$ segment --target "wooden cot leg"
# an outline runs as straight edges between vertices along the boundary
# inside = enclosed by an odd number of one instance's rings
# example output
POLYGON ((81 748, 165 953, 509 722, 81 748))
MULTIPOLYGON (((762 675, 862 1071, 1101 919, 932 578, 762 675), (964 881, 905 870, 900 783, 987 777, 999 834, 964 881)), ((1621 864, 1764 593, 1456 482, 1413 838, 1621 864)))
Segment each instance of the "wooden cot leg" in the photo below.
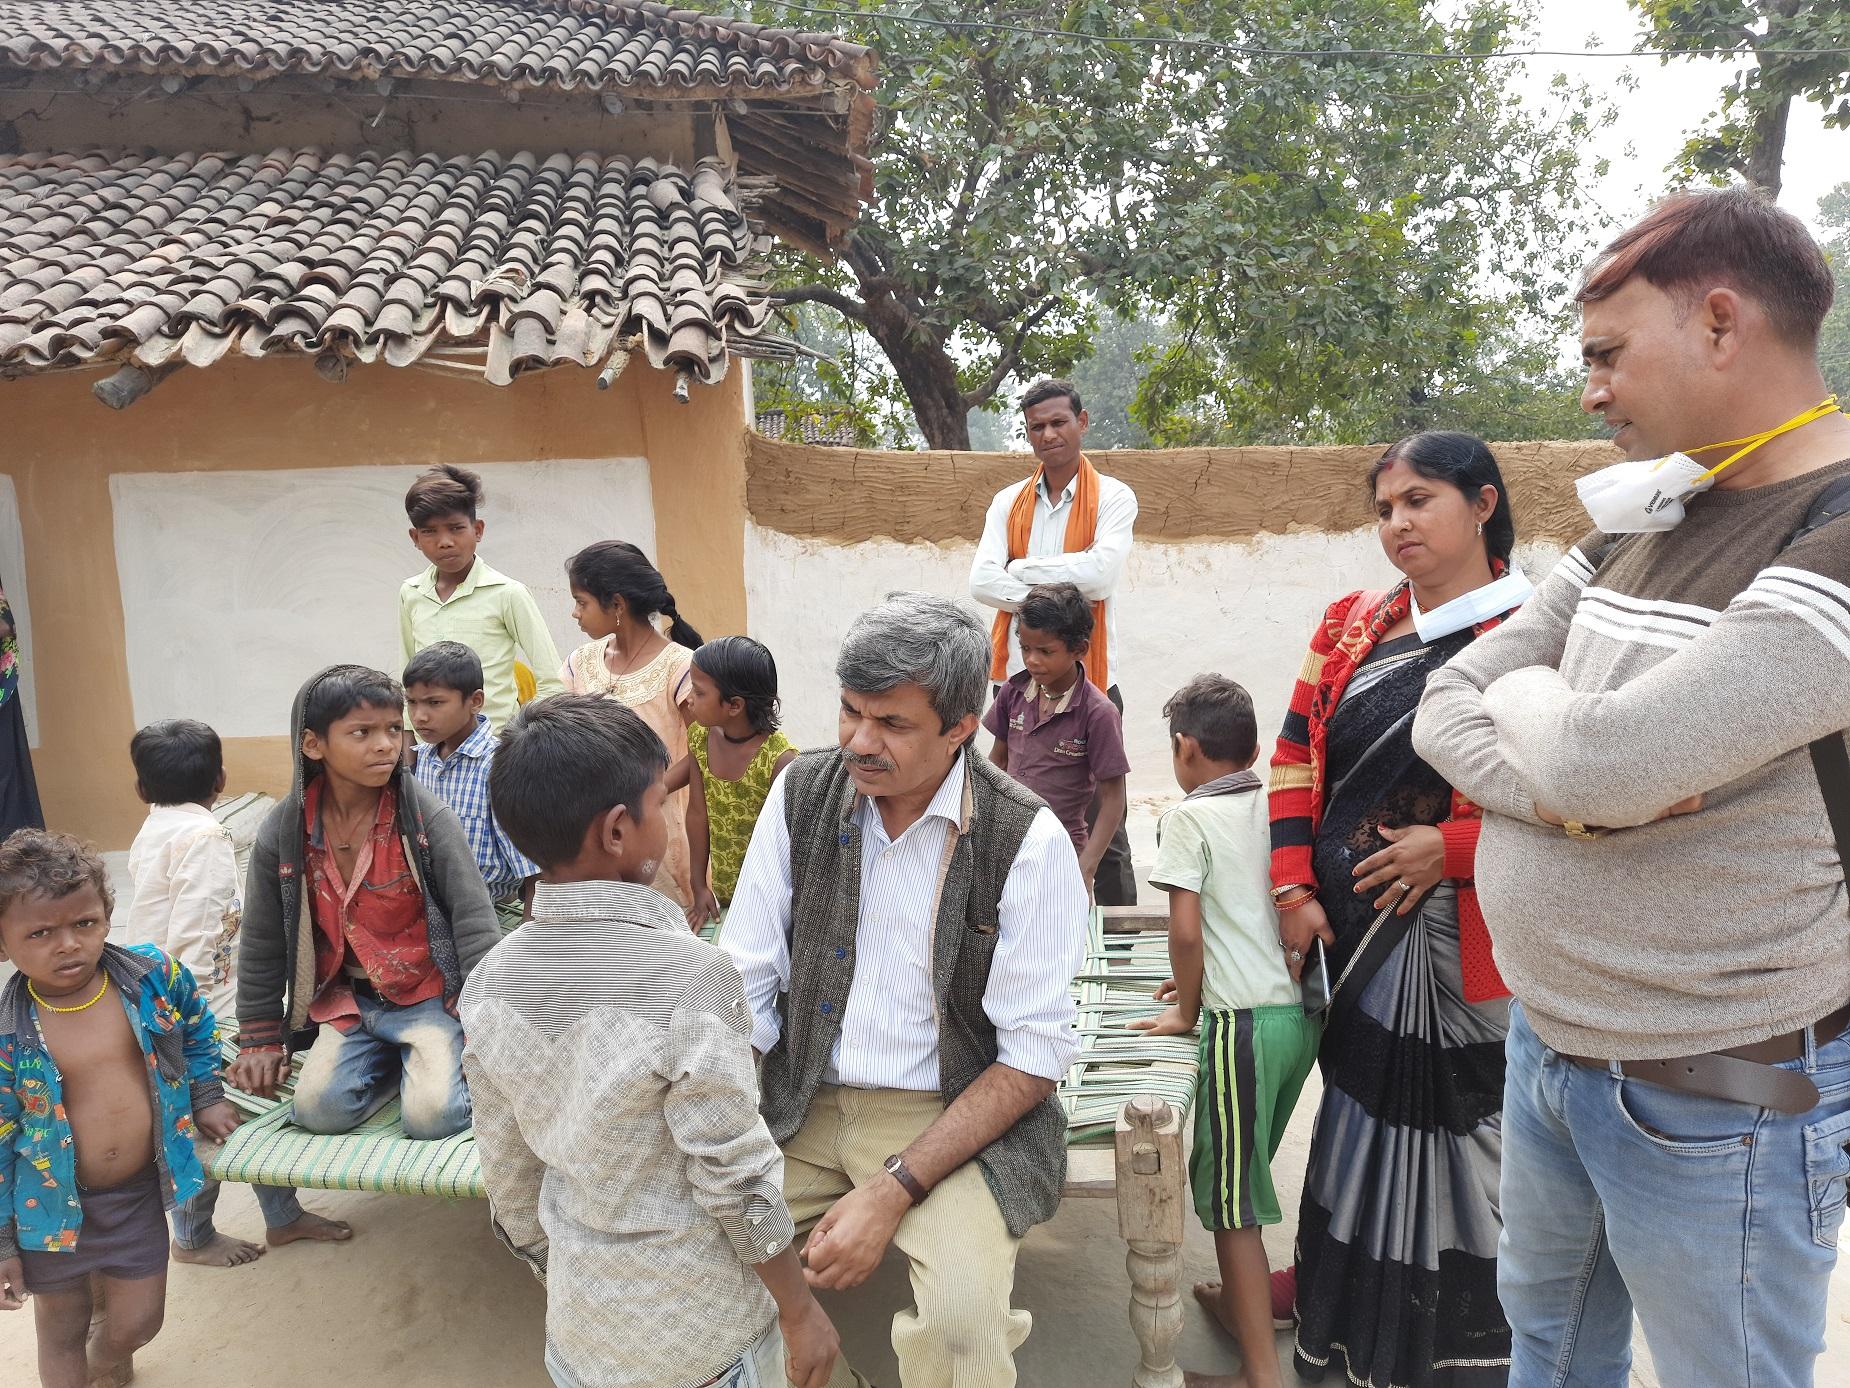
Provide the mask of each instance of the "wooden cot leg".
POLYGON ((1127 1264, 1131 1285, 1130 1321, 1139 1345, 1140 1363, 1133 1377, 1133 1388, 1182 1388, 1184 1378, 1173 1353, 1183 1325, 1179 1288, 1186 1188, 1180 1119, 1169 1103, 1159 1097, 1144 1095, 1128 1100, 1116 1123, 1116 1186, 1121 1234, 1128 1244, 1127 1264))

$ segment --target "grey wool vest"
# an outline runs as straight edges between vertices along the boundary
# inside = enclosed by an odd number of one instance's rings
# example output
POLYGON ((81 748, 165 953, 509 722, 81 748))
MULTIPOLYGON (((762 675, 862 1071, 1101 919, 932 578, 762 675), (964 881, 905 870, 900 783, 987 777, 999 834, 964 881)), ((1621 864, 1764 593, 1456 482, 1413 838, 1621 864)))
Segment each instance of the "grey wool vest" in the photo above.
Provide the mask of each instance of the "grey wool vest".
MULTIPOLYGON (((862 836, 855 815, 857 793, 838 750, 804 752, 784 772, 793 882, 789 993, 780 997, 781 1037, 763 1061, 762 1113, 773 1138, 782 1145, 800 1129, 837 1041, 854 972, 860 901, 862 836)), ((965 752, 971 797, 970 832, 959 835, 943 881, 934 927, 933 970, 939 1029, 940 1094, 947 1107, 998 1058, 998 1037, 984 1010, 984 997, 998 936, 999 906, 1007 875, 1042 801, 984 759, 965 752)), ((1012 1236, 1054 1215, 1065 1179, 1066 1118, 1051 1094, 976 1157, 1012 1236)))

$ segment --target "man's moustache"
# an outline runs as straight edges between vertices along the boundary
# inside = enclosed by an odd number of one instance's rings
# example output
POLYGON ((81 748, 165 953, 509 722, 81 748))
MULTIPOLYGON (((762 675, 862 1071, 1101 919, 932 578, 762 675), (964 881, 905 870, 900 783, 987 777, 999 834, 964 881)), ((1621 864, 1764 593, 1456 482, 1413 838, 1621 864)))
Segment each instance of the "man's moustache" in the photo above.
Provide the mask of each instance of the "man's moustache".
POLYGON ((877 757, 868 757, 850 756, 848 760, 852 766, 869 771, 891 772, 896 770, 896 766, 886 759, 877 757))

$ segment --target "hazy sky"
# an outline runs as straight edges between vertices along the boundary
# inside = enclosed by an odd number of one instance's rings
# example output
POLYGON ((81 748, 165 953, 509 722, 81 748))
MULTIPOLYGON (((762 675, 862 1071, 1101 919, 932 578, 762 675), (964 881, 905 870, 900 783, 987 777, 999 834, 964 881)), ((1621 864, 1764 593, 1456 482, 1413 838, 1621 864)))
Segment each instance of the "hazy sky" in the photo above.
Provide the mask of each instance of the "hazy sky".
MULTIPOLYGON (((1689 132, 1701 127, 1738 64, 1714 59, 1678 60, 1665 66, 1659 59, 1526 59, 1524 85, 1540 93, 1557 71, 1613 94, 1621 112, 1619 120, 1602 134, 1614 169, 1600 189, 1610 212, 1627 222, 1665 188, 1665 169, 1689 132), (1617 91, 1613 85, 1628 70, 1638 81, 1635 91, 1617 91)), ((1815 103, 1793 104, 1784 165, 1781 204, 1818 230, 1817 200, 1840 182, 1850 181, 1850 130, 1826 130, 1822 123, 1823 108, 1815 103)), ((1605 48, 1619 50, 1641 47, 1639 16, 1625 0, 1538 0, 1539 22, 1538 47, 1556 49, 1605 48)))

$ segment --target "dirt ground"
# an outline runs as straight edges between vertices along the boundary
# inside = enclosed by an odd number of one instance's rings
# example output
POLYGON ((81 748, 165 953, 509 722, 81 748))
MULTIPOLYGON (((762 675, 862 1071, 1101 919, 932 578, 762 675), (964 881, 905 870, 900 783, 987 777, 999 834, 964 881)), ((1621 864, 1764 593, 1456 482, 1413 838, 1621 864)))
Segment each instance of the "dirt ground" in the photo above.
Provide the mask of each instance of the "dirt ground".
MULTIPOLYGON (((166 1328, 137 1359, 142 1388, 187 1388, 205 1379, 225 1388, 321 1388, 330 1383, 389 1384, 396 1388, 549 1388, 542 1364, 543 1290, 489 1233, 485 1203, 305 1191, 309 1208, 351 1220, 358 1233, 348 1246, 298 1245, 272 1251, 253 1266, 225 1271, 175 1265, 170 1275, 166 1328)), ((1034 1330, 1017 1357, 1022 1388, 1126 1388, 1137 1362, 1128 1320, 1128 1280, 1112 1201, 1067 1201, 1056 1219, 1032 1232, 1021 1251, 1016 1301, 1034 1315, 1034 1330)), ((903 1260, 891 1256, 870 1283, 852 1293, 824 1297, 853 1363, 883 1388, 899 1388, 888 1339, 890 1316, 910 1302, 903 1260)), ((1239 1359, 1232 1345, 1186 1297, 1179 1358, 1186 1367, 1232 1373, 1239 1359)), ((1828 1352, 1819 1369, 1820 1388, 1850 1388, 1850 1271, 1841 1268, 1833 1288, 1828 1352)), ((1308 1092, 1275 1165, 1286 1210, 1295 1210, 1315 1099, 1308 1092)), ((0 1317, 0 1365, 32 1365, 34 1340, 29 1310, 0 1317)), ((231 1232, 256 1237, 262 1225, 247 1187, 231 1186, 220 1203, 220 1224, 231 1232)), ((1185 1283, 1214 1275, 1212 1242, 1196 1227, 1184 1247, 1185 1283)), ((1641 1388, 1725 1388, 1721 1385, 1660 1385, 1641 1349, 1633 1383, 1641 1388)), ((1279 1226, 1267 1239, 1275 1265, 1289 1255, 1289 1226, 1279 1226)), ((1289 1335, 1278 1340, 1286 1388, 1299 1382, 1289 1367, 1289 1335)), ((7 1370, 0 1383, 25 1386, 33 1379, 7 1370)))
MULTIPOLYGON (((388 1384, 395 1388, 549 1388, 541 1365, 544 1304, 541 1286, 493 1239, 484 1203, 305 1191, 309 1208, 352 1221, 358 1233, 348 1246, 298 1245, 272 1251, 252 1266, 227 1271, 175 1265, 170 1274, 166 1327, 137 1360, 142 1388, 188 1388, 204 1380, 224 1388, 325 1388, 329 1384, 388 1384)), ((1125 1388, 1138 1359, 1128 1321, 1129 1287, 1113 1201, 1075 1198, 1026 1239, 1018 1268, 1015 1303, 1033 1313, 1034 1330, 1016 1358, 1023 1388, 1125 1388)), ((903 1260, 891 1256, 867 1286, 824 1299, 852 1362, 882 1388, 900 1388, 888 1339, 891 1316, 910 1302, 903 1260)), ((1187 1285, 1215 1274, 1212 1241, 1195 1226, 1184 1245, 1184 1328, 1177 1355, 1186 1367, 1227 1374, 1237 1367, 1238 1353, 1187 1296, 1187 1285)), ((1832 1287, 1827 1350, 1816 1375, 1819 1388, 1850 1388, 1850 1269, 1841 1265, 1832 1287)), ((1283 1209, 1296 1211, 1316 1100, 1314 1075, 1274 1164, 1283 1209)), ((29 1385, 35 1352, 31 1310, 0 1317, 0 1385, 29 1385)), ((219 1203, 219 1225, 236 1235, 260 1236, 261 1222, 248 1188, 233 1185, 219 1203)), ((1152 807, 1133 812, 1133 844, 1140 864, 1153 857, 1152 807)), ((1659 1384, 1639 1336, 1638 1388, 1727 1388, 1723 1385, 1659 1384)), ((1290 1224, 1266 1231, 1274 1266, 1290 1257, 1290 1224)), ((1300 1382, 1290 1370, 1290 1338, 1277 1340, 1287 1388, 1300 1382)))

